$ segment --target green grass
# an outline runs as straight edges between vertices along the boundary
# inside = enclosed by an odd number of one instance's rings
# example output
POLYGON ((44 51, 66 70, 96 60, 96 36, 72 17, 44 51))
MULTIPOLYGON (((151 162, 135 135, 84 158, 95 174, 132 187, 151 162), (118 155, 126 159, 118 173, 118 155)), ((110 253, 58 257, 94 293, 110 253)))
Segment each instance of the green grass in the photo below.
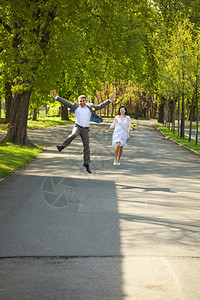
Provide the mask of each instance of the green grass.
POLYGON ((164 134, 167 138, 177 142, 178 143, 182 145, 199 153, 200 153, 200 143, 199 141, 197 145, 195 145, 195 140, 191 140, 189 143, 189 139, 186 135, 183 139, 177 136, 177 131, 175 131, 175 134, 169 129, 166 127, 159 125, 155 126, 162 132, 164 133, 164 134))
MULTIPOLYGON (((192 128, 195 129, 196 129, 196 125, 192 125, 192 128)), ((198 126, 198 132, 200 130, 200 126, 198 126)))
POLYGON ((28 129, 36 129, 40 128, 53 127, 61 125, 71 124, 74 123, 75 119, 73 115, 71 118, 70 116, 70 120, 61 120, 60 117, 54 117, 38 118, 38 120, 36 121, 28 120, 28 125, 27 123, 28 129))
MULTIPOLYGON (((42 149, 35 147, 18 146, 11 143, 0 143, 0 178, 3 178, 14 171, 15 170, 23 167, 27 165, 30 161, 38 156, 42 151, 42 149)), ((28 122, 28 130, 33 130, 40 129, 48 127, 63 125, 74 123, 74 117, 72 116, 69 121, 61 120, 60 117, 54 117, 38 118, 38 121, 34 121, 30 120, 28 122)), ((8 128, 8 124, 0 124, 0 130, 4 130, 5 132, 8 128)))
POLYGON ((8 127, 8 124, 1 124, 0 122, 0 130, 5 131, 7 131, 8 127))
POLYGON ((11 173, 15 170, 23 167, 33 159, 37 157, 42 150, 42 149, 35 147, 36 148, 24 146, 19 146, 8 143, 4 144, 0 143, 0 178, 4 178, 7 175, 11 173))
MULTIPOLYGON (((74 115, 72 116, 70 116, 70 120, 66 121, 67 120, 61 120, 61 118, 59 117, 50 117, 38 118, 38 120, 36 121, 28 120, 27 126, 28 130, 40 129, 48 127, 54 127, 56 126, 69 124, 74 123, 75 120, 74 115)), ((8 124, 0 124, 0 130, 2 130, 7 131, 8 127, 8 124)))

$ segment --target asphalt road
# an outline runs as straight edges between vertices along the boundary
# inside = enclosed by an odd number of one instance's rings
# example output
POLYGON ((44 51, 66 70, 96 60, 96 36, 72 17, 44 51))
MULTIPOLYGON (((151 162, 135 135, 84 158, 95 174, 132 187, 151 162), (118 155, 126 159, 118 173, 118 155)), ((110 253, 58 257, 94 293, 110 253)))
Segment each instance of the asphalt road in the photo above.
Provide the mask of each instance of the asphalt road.
POLYGON ((24 169, 15 172, 0 183, 0 299, 5 300, 44 300, 66 299, 73 300, 125 300, 129 299, 134 300, 165 300, 200 300, 200 157, 165 139, 153 126, 152 121, 139 121, 138 130, 132 133, 127 145, 124 149, 120 166, 112 166, 114 149, 111 145, 112 133, 104 134, 110 123, 105 121, 101 124, 91 124, 92 174, 88 174, 83 167, 81 139, 77 138, 67 149, 59 153, 55 146, 61 143, 71 130, 71 126, 64 126, 29 132, 29 136, 35 143, 47 147, 44 152, 24 169))

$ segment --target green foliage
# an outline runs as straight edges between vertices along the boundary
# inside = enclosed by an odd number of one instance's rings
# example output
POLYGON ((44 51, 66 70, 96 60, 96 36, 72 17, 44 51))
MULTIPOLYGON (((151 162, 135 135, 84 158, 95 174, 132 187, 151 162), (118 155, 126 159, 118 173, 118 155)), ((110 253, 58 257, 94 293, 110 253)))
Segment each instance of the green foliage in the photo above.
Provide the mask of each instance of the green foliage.
POLYGON ((37 74, 38 65, 44 63, 43 59, 47 53, 48 50, 47 45, 49 38, 50 31, 53 30, 53 22, 55 11, 55 1, 32 1, 24 0, 22 6, 21 1, 8 1, 1 6, 0 14, 1 16, 1 36, 2 40, 1 47, 3 50, 1 54, 1 60, 3 63, 3 67, 5 75, 4 80, 10 81, 13 85, 13 94, 20 93, 29 90, 33 87, 35 78, 37 74))
POLYGON ((13 93, 21 93, 29 88, 32 92, 31 106, 35 108, 50 101, 47 96, 51 88, 58 90, 64 86, 70 92, 70 99, 77 98, 78 93, 94 94, 94 90, 98 88, 103 83, 114 82, 118 79, 139 81, 143 81, 141 74, 148 74, 145 79, 150 87, 154 80, 153 74, 156 67, 151 40, 155 10, 146 0, 136 1, 123 1, 119 0, 105 1, 94 1, 90 0, 68 1, 61 0, 57 1, 50 0, 46 1, 32 1, 24 0, 22 6, 20 1, 10 1, 2 4, 1 12, 1 20, 2 54, 1 58, 4 82, 9 80, 12 84, 13 93))
MULTIPOLYGON (((1 0, 0 13, 0 21, 1 55, 0 66, 1 74, 0 87, 3 95, 5 81, 9 81, 12 85, 13 94, 31 90, 30 107, 36 109, 41 105, 49 104, 53 101, 49 93, 49 89, 54 89, 57 93, 71 101, 75 101, 80 93, 94 97, 96 91, 104 84, 110 84, 119 80, 132 82, 141 86, 146 92, 163 94, 169 97, 174 93, 178 93, 180 78, 178 72, 182 63, 178 57, 183 53, 193 54, 194 36, 193 37, 194 28, 198 29, 198 8, 194 1, 190 0, 177 1, 161 0, 150 2, 143 0, 138 1, 105 0, 101 1, 87 0, 69 1, 61 0, 31 1, 25 0, 22 5, 20 0, 10 1, 1 0)), ((191 93, 191 86, 187 83, 187 92, 191 93)), ((190 79, 195 77, 190 74, 190 79)))
POLYGON ((193 97, 196 78, 200 71, 199 66, 197 62, 199 54, 199 32, 194 30, 194 26, 190 22, 188 19, 180 20, 176 18, 173 24, 173 32, 169 35, 162 33, 158 35, 158 39, 160 40, 160 44, 157 48, 157 55, 159 63, 159 81, 158 90, 159 94, 163 96, 167 100, 173 99, 177 99, 184 91, 185 100, 188 104, 193 97))
POLYGON ((154 1, 155 5, 159 11, 160 17, 164 26, 161 26, 165 27, 165 31, 169 33, 173 31, 172 29, 174 25, 174 19, 178 17, 180 21, 181 19, 188 18, 190 22, 191 23, 195 25, 196 29, 199 28, 200 22, 199 16, 200 12, 200 7, 198 1, 192 0, 158 0, 154 1))

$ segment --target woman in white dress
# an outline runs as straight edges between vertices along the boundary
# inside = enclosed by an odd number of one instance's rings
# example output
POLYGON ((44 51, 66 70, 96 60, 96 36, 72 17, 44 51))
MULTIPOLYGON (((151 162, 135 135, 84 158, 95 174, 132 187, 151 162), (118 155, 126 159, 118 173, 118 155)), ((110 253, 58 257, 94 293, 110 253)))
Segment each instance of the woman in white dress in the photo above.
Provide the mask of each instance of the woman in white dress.
POLYGON ((115 146, 115 155, 113 165, 120 165, 120 160, 123 150, 123 146, 127 145, 127 138, 129 138, 130 131, 131 121, 130 117, 127 115, 127 111, 125 107, 123 106, 122 105, 119 109, 119 113, 115 118, 109 129, 104 132, 110 132, 114 127, 115 129, 112 138, 112 145, 115 146))

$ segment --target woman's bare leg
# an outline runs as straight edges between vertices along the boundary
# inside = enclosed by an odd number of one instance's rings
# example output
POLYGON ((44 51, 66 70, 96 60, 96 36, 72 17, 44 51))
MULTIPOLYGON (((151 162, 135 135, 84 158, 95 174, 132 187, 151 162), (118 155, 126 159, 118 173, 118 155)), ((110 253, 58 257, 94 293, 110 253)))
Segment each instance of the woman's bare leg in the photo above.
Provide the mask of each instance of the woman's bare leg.
POLYGON ((115 150, 115 154, 114 163, 117 163, 118 156, 120 147, 120 142, 117 142, 116 145, 115 150))
POLYGON ((123 151, 123 147, 122 145, 119 149, 118 154, 118 158, 117 162, 120 163, 120 159, 123 151))

